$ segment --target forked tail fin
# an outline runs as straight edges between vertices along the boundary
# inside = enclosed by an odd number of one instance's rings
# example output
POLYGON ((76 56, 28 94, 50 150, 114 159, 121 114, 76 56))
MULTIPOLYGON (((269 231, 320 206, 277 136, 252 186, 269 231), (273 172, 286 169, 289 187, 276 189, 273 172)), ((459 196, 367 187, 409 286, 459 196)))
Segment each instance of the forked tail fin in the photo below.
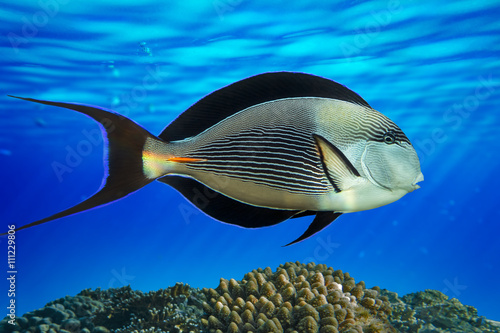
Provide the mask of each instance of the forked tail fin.
POLYGON ((23 97, 9 96, 33 102, 75 110, 88 116, 99 122, 107 147, 107 174, 99 191, 84 201, 70 208, 43 219, 25 225, 16 229, 20 230, 90 209, 119 199, 139 189, 154 180, 145 175, 143 169, 143 151, 145 143, 148 138, 158 139, 133 121, 121 115, 92 106, 77 104, 46 101, 23 97))

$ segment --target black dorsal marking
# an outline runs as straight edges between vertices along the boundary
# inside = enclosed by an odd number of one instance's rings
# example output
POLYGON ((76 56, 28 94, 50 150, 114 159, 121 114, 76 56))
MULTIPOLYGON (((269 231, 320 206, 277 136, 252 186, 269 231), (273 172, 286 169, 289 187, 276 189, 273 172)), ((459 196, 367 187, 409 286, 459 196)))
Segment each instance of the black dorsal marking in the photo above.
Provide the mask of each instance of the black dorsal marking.
POLYGON ((196 135, 235 113, 255 105, 279 99, 303 97, 317 97, 337 99, 364 106, 371 107, 364 99, 348 88, 334 81, 321 77, 303 73, 287 72, 275 72, 273 73, 266 73, 247 78, 224 87, 206 96, 186 110, 167 127, 163 131, 159 136, 162 140, 169 141, 182 140, 196 135))

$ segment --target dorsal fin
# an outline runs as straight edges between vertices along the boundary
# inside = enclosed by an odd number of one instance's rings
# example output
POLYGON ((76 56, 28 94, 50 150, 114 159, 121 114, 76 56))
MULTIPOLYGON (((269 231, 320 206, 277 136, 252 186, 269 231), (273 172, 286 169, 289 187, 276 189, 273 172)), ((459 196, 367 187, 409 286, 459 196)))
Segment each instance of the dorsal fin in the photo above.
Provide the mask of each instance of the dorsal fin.
POLYGON ((163 131, 159 136, 162 140, 169 141, 181 140, 196 135, 231 115, 254 105, 279 99, 297 97, 319 97, 336 99, 364 106, 370 107, 368 103, 356 93, 341 84, 325 78, 304 73, 284 72, 266 73, 247 78, 229 85, 206 96, 186 110, 167 127, 163 131))
POLYGON ((247 228, 255 228, 274 225, 288 219, 301 211, 293 210, 283 210, 266 208, 249 205, 238 201, 210 189, 203 184, 191 178, 172 175, 168 175, 158 179, 157 180, 173 187, 198 208, 208 215, 220 221, 231 224, 247 228))

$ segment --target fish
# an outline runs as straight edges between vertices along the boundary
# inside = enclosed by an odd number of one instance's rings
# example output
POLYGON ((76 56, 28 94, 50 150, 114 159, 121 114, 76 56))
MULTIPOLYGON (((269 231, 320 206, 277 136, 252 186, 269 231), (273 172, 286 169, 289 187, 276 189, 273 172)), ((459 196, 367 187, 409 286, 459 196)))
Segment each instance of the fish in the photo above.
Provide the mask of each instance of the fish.
POLYGON ((86 104, 51 101, 8 95, 18 99, 77 111, 98 121, 105 143, 105 174, 102 185, 94 195, 70 208, 18 228, 20 230, 91 209, 124 198, 155 180, 171 186, 205 214, 219 221, 246 228, 268 227, 298 217, 314 215, 311 223, 304 233, 286 246, 302 241, 322 230, 343 214, 372 209, 389 204, 420 187, 417 183, 424 180, 417 154, 410 141, 400 128, 386 116, 372 108, 362 97, 345 86, 327 78, 301 72, 269 72, 249 77, 226 86, 207 95, 183 112, 157 136, 151 133, 130 119, 111 110, 86 104))

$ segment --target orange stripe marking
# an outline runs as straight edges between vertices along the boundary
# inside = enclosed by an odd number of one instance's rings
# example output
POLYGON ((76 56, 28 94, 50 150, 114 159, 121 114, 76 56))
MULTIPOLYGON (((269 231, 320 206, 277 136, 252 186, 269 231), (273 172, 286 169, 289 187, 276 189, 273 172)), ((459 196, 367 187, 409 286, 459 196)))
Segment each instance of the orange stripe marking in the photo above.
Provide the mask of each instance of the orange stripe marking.
POLYGON ((183 157, 173 157, 166 159, 171 162, 186 163, 197 162, 206 161, 206 159, 193 158, 183 157))

